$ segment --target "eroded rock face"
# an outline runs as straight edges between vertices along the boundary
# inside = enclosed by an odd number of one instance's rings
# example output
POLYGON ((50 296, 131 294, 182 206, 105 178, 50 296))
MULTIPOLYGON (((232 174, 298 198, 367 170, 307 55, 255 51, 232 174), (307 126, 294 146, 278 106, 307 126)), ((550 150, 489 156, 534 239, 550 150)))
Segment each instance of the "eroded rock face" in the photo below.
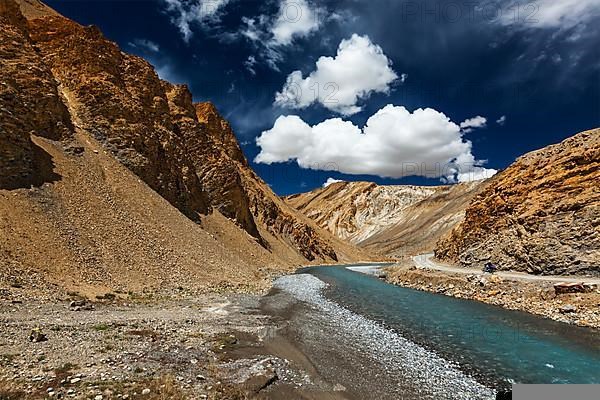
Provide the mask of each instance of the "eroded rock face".
POLYGON ((33 48, 27 29, 27 22, 20 12, 17 4, 13 1, 3 0, 0 4, 0 59, 2 63, 0 70, 0 172, 0 189, 11 189, 40 184, 46 180, 52 180, 52 167, 48 156, 31 141, 31 134, 56 140, 68 137, 72 131, 69 115, 59 95, 54 77, 33 48))
POLYGON ((489 261, 498 264, 501 269, 512 269, 542 274, 600 274, 600 149, 600 129, 594 129, 573 136, 560 143, 526 154, 492 179, 490 185, 476 197, 467 209, 465 220, 450 235, 439 242, 435 253, 438 258, 459 262, 464 265, 477 266, 489 261))
MULTIPOLYGON (((105 39, 96 26, 84 27, 59 15, 29 20, 29 32, 34 45, 54 74, 66 99, 74 122, 77 127, 90 133, 106 147, 114 156, 172 204, 193 220, 210 211, 210 204, 185 150, 181 129, 176 123, 187 117, 171 111, 167 91, 172 85, 161 83, 151 65, 142 59, 122 53, 115 44, 105 39)), ((190 129, 198 129, 191 104, 186 104, 185 97, 173 99, 188 114, 190 129)))
POLYGON ((357 244, 382 231, 401 220, 402 211, 408 207, 430 196, 437 190, 433 187, 403 186, 380 186, 371 182, 339 182, 330 185, 325 188, 306 193, 286 197, 286 201, 312 218, 320 225, 341 238, 357 244))
POLYGON ((243 169, 249 168, 234 134, 229 125, 218 113, 213 104, 207 102, 193 105, 192 109, 202 133, 202 140, 193 132, 186 137, 187 150, 202 184, 209 196, 211 205, 219 210, 223 215, 236 221, 243 229, 256 238, 263 246, 268 247, 259 232, 250 208, 250 203, 246 189, 243 184, 241 175, 243 169))
POLYGON ((244 173, 243 178, 251 203, 252 213, 272 235, 284 235, 308 261, 319 259, 338 261, 338 257, 333 247, 327 242, 323 240, 317 231, 317 227, 304 220, 305 217, 300 215, 270 191, 263 190, 267 186, 253 171, 248 169, 244 173))
MULTIPOLYGON (((52 170, 51 159, 39 154, 30 138, 32 134, 66 142, 65 151, 76 132, 93 137, 115 158, 190 219, 197 221, 215 210, 232 220, 268 250, 271 246, 261 235, 261 229, 274 235, 308 259, 336 260, 334 249, 310 221, 287 206, 251 170, 228 122, 223 119, 211 103, 193 104, 191 94, 186 86, 171 84, 160 79, 151 65, 141 58, 123 53, 116 44, 106 39, 96 26, 84 27, 58 14, 38 1, 0 0, 0 21, 2 25, 0 49, 1 66, 0 111, 2 133, 0 140, 0 188, 27 187, 36 180, 48 181, 52 170)), ((80 146, 69 150, 74 154, 80 154, 85 150, 80 146)))
POLYGON ((194 156, 204 186, 210 194, 212 204, 228 217, 237 219, 250 234, 256 230, 255 236, 264 247, 270 248, 269 243, 258 234, 258 225, 271 234, 290 242, 303 257, 310 261, 318 259, 337 261, 336 251, 303 216, 298 214, 273 193, 265 182, 260 179, 248 165, 229 123, 222 117, 210 102, 195 104, 196 113, 200 124, 213 151, 201 150, 194 156))

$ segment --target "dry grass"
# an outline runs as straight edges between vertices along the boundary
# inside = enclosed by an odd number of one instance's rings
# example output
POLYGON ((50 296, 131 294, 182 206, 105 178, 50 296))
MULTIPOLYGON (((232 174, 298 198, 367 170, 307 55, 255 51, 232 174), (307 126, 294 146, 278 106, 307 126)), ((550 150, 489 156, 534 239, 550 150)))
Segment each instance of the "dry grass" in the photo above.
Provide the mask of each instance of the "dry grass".
POLYGON ((0 380, 0 400, 17 400, 26 399, 26 393, 19 389, 15 384, 15 383, 3 380, 0 380))
POLYGON ((222 384, 215 387, 215 391, 213 394, 212 399, 217 400, 246 400, 251 398, 246 391, 240 388, 230 385, 222 384))
POLYGON ((137 391, 139 394, 145 388, 151 389, 151 393, 147 396, 145 398, 149 400, 184 400, 188 398, 182 390, 177 385, 173 376, 167 375, 155 380, 150 381, 147 386, 140 384, 133 388, 133 391, 137 391))

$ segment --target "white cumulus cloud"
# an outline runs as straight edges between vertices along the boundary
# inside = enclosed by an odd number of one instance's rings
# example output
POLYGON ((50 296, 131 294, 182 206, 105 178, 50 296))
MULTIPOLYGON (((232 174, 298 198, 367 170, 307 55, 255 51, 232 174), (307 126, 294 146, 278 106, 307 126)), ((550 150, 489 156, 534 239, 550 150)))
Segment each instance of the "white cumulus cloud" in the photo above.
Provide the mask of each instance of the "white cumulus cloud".
POLYGON ((218 21, 222 10, 231 0, 162 0, 166 5, 167 10, 171 16, 171 21, 179 30, 185 42, 189 42, 193 34, 191 27, 196 23, 201 23, 209 21, 218 21))
POLYGON ((319 103, 331 110, 344 115, 352 115, 363 109, 358 105, 359 101, 367 99, 372 93, 389 93, 391 84, 399 77, 391 68, 391 62, 380 47, 372 42, 368 36, 360 36, 355 34, 349 39, 341 40, 335 57, 321 56, 316 63, 315 70, 304 78, 301 71, 294 71, 288 76, 285 84, 281 91, 275 94, 275 104, 279 106, 296 109, 306 108, 314 103, 319 103))
POLYGON ((487 120, 485 117, 479 116, 478 116, 471 118, 467 119, 460 123, 460 128, 465 132, 469 132, 477 128, 482 128, 486 126, 487 120))
POLYGON ((362 129, 350 122, 337 118, 328 119, 312 127, 296 115, 278 117, 271 129, 263 132, 255 141, 261 150, 255 159, 257 163, 267 164, 294 161, 302 168, 336 171, 348 174, 364 174, 395 178, 418 176, 441 178, 446 182, 467 181, 492 176, 497 170, 483 168, 484 161, 476 160, 472 153, 472 143, 463 138, 460 127, 442 113, 430 108, 418 109, 411 113, 404 107, 389 104, 370 117, 362 129))
POLYGON ((496 123, 502 126, 503 125, 505 124, 506 120, 506 115, 502 115, 501 117, 496 120, 496 123))

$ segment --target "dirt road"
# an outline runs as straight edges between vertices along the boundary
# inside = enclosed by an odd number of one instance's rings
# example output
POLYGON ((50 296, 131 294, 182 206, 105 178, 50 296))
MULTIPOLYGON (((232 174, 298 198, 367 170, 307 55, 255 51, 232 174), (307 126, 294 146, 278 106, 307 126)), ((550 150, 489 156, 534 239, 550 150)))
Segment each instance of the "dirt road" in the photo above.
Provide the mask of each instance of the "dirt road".
MULTIPOLYGON (((565 276, 550 276, 534 275, 517 272, 508 272, 500 271, 495 274, 505 279, 510 279, 524 281, 566 282, 573 282, 578 283, 582 282, 600 285, 600 278, 565 276)), ((482 273, 481 269, 460 267, 446 265, 435 262, 431 259, 435 256, 431 253, 414 256, 412 259, 417 267, 425 268, 445 272, 465 274, 480 274, 482 273)))

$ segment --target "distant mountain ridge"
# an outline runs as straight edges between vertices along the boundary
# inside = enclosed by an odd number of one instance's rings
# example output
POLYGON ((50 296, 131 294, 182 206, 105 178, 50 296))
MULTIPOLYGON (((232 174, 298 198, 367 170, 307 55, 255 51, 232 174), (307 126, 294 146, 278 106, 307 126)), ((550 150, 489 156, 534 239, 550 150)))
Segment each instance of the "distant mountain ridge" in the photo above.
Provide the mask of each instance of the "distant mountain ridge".
POLYGON ((438 239, 456 225, 462 218, 467 204, 485 183, 481 182, 464 183, 450 186, 379 185, 370 182, 339 182, 305 193, 285 197, 286 202, 313 219, 319 226, 360 247, 391 257, 401 257, 427 251, 432 251, 438 239))

